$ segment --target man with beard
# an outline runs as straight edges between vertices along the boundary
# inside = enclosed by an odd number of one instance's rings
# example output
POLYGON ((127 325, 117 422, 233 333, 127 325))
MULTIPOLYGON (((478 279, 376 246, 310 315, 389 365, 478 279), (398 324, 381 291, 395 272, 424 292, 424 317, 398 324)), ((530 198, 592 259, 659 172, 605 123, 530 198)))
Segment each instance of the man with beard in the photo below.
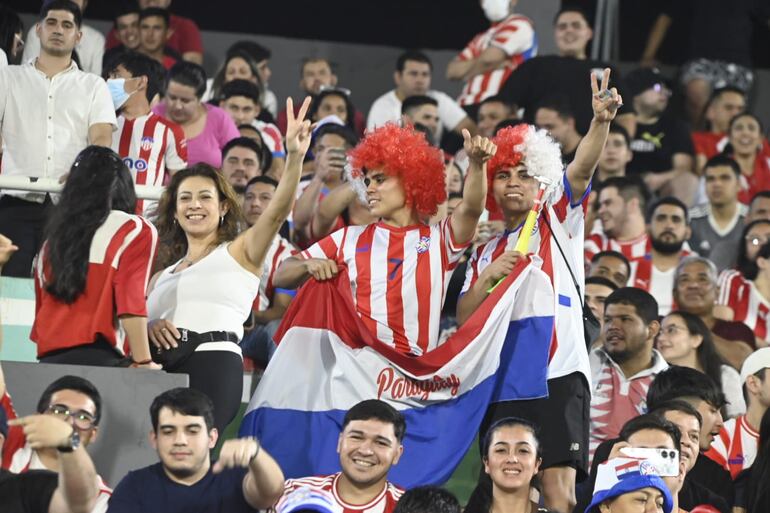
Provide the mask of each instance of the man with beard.
POLYGON ((359 402, 346 413, 336 448, 340 458, 341 471, 330 475, 286 480, 283 496, 275 509, 280 512, 283 504, 293 491, 303 488, 330 494, 343 513, 359 513, 363 512, 392 513, 404 490, 387 480, 387 475, 391 467, 397 464, 403 452, 402 441, 405 433, 406 425, 403 415, 385 402, 373 399, 359 402))
POLYGON ((711 331, 713 340, 719 354, 725 361, 736 369, 740 369, 743 361, 752 352, 755 342, 753 333, 743 322, 727 321, 716 318, 714 314, 717 298, 717 270, 713 262, 703 257, 695 256, 689 256, 682 259, 675 269, 673 297, 680 311, 688 312, 700 317, 711 331))
POLYGON ((617 437, 624 423, 646 411, 646 400, 648 388, 657 374, 669 367, 660 353, 652 347, 660 328, 657 301, 648 293, 637 288, 625 287, 612 292, 605 302, 604 323, 602 329, 602 346, 595 349, 589 355, 592 377, 590 448, 591 457, 601 442, 617 437))
POLYGON ((690 237, 690 231, 687 208, 681 201, 673 197, 666 197, 659 200, 650 207, 648 218, 648 233, 651 243, 651 249, 641 258, 631 262, 632 271, 629 280, 631 286, 650 292, 657 299, 659 315, 667 315, 671 310, 673 302, 672 292, 674 283, 674 271, 681 258, 689 255, 689 251, 684 242, 690 237))
MULTIPOLYGON (((82 40, 81 12, 77 4, 68 0, 54 0, 45 4, 34 29, 41 43, 40 56, 20 66, 6 66, 0 70, 0 133, 4 149, 2 167, 2 175, 35 178, 43 177, 64 180, 77 154, 89 144, 110 147, 116 123, 115 112, 107 86, 101 77, 80 70, 72 58, 74 48, 82 40)), ((51 204, 50 194, 3 190, 0 200, 0 231, 20 248, 3 268, 3 276, 30 277, 33 259, 42 241, 42 233, 51 204)))
POLYGON ((108 512, 113 513, 169 513, 195 511, 226 511, 230 513, 252 512, 256 509, 267 509, 276 502, 282 493, 283 473, 275 461, 260 444, 258 440, 252 437, 228 440, 222 445, 218 461, 212 464, 210 452, 216 445, 220 433, 213 426, 214 418, 212 402, 206 395, 193 389, 175 388, 161 394, 154 399, 150 409, 153 430, 150 434, 150 441, 157 451, 161 462, 130 472, 119 483, 110 499, 108 512))
POLYGON ((641 258, 649 251, 650 243, 646 228, 644 213, 649 194, 644 185, 632 179, 625 177, 611 177, 604 181, 598 193, 597 217, 601 224, 601 232, 593 233, 585 240, 585 259, 590 262, 596 254, 603 251, 611 250, 619 252, 630 261, 641 258))

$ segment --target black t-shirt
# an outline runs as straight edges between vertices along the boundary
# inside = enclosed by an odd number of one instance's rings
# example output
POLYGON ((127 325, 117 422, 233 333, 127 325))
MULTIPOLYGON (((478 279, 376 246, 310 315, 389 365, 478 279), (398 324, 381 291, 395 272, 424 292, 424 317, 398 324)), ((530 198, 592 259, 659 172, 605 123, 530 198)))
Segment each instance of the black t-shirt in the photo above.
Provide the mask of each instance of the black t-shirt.
MULTIPOLYGON (((617 87, 620 94, 623 95, 623 86, 618 70, 606 63, 589 59, 585 60, 553 55, 540 56, 527 60, 516 69, 502 86, 498 94, 510 102, 525 110, 525 120, 529 123, 533 123, 536 110, 540 103, 555 95, 566 97, 574 113, 578 132, 585 134, 589 127, 593 114, 591 103, 592 94, 590 78, 591 71, 596 70, 600 71, 607 67, 611 69, 610 87, 617 87)), ((627 100, 618 114, 633 112, 627 100)))
POLYGON ((633 158, 626 168, 626 175, 632 175, 650 172, 657 173, 671 170, 673 165, 673 156, 678 153, 693 155, 694 150, 691 138, 684 122, 664 113, 658 121, 652 124, 637 123, 636 133, 631 143, 630 147, 633 152, 633 158))
POLYGON ((770 16, 770 7, 767 0, 667 0, 661 3, 661 11, 677 21, 686 20, 689 26, 689 58, 704 58, 712 60, 720 60, 738 64, 751 68, 751 42, 753 18, 763 24, 770 16))
POLYGON ((39 470, 34 470, 19 474, 12 473, 4 469, 0 469, 0 512, 5 513, 47 513, 49 508, 52 497, 58 485, 58 476, 54 472, 39 470))
POLYGON ((688 475, 690 477, 699 484, 725 500, 731 507, 734 503, 735 496, 734 485, 730 473, 710 458, 701 455, 697 460, 695 465, 688 475))
POLYGON ((251 508, 244 498, 242 485, 247 469, 227 469, 217 475, 209 471, 201 480, 190 486, 180 484, 170 480, 163 470, 162 465, 159 463, 128 473, 115 488, 109 502, 108 513, 255 513, 255 509, 251 508))

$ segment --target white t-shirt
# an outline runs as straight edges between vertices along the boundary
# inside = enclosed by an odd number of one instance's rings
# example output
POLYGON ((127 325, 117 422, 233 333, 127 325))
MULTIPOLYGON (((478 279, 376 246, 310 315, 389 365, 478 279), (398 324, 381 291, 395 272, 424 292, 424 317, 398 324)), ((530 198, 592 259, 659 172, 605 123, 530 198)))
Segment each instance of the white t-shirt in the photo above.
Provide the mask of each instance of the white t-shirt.
MULTIPOLYGON (((370 109, 367 120, 367 130, 371 130, 390 122, 401 120, 401 112, 402 102, 397 96, 395 90, 391 90, 375 100, 370 109)), ((468 115, 453 98, 442 92, 433 90, 429 90, 426 95, 435 99, 438 103, 438 112, 441 123, 446 130, 453 130, 468 115)))
POLYGON ((660 271, 652 264, 652 274, 649 292, 654 297, 658 304, 658 315, 665 316, 671 311, 673 303, 673 295, 674 275, 676 268, 674 267, 667 271, 660 271))
MULTIPOLYGON (((82 35, 81 40, 75 48, 82 70, 91 73, 101 76, 103 59, 105 46, 105 38, 103 34, 97 30, 87 25, 83 24, 81 27, 82 35)), ((33 25, 28 32, 25 42, 22 60, 24 62, 37 57, 40 52, 40 41, 35 31, 35 26, 33 25)))

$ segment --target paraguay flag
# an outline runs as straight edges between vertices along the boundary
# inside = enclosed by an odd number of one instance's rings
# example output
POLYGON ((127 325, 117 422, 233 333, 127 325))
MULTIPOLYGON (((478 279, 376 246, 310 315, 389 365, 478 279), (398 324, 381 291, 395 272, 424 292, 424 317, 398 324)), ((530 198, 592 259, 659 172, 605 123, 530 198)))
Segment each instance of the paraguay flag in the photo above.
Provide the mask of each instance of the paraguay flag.
POLYGON ((541 269, 538 256, 522 259, 509 276, 490 295, 467 322, 441 346, 420 356, 404 355, 374 338, 366 329, 355 310, 347 276, 342 273, 333 280, 322 282, 310 281, 297 293, 275 338, 278 348, 255 392, 240 430, 240 436, 256 436, 280 465, 287 478, 329 474, 340 470, 336 448, 345 412, 360 401, 375 398, 385 401, 403 413, 407 421, 403 457, 389 473, 389 480, 405 487, 446 482, 472 443, 490 402, 545 397, 548 356, 554 323, 555 300, 551 281, 541 269))

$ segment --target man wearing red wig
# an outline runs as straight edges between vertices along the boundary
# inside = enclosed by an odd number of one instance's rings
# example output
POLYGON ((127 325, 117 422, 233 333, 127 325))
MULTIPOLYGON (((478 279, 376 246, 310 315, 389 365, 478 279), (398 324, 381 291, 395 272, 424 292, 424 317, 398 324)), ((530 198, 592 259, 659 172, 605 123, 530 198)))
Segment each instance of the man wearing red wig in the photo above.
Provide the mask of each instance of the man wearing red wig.
POLYGON ((446 199, 443 156, 439 150, 430 146, 423 134, 413 128, 387 124, 369 133, 350 153, 350 177, 353 182, 365 182, 365 195, 371 214, 380 221, 366 226, 349 226, 336 231, 299 254, 284 261, 274 276, 274 286, 295 288, 311 276, 318 281, 331 279, 346 267, 356 311, 372 334, 402 353, 419 356, 438 346, 439 320, 450 275, 473 238, 478 220, 484 209, 487 192, 486 163, 495 153, 496 147, 489 139, 472 136, 464 129, 464 147, 470 162, 461 203, 450 216, 431 226, 426 222, 446 199))
POLYGON ((544 197, 544 203, 529 248, 542 259, 542 269, 551 277, 556 297, 555 331, 551 340, 548 373, 549 397, 542 399, 503 402, 491 405, 482 424, 482 431, 498 418, 514 416, 530 420, 542 429, 539 437, 543 448, 542 479, 545 507, 558 511, 572 511, 575 504, 575 480, 587 476, 590 391, 590 369, 583 328, 582 303, 584 276, 583 249, 584 220, 590 183, 608 134, 609 126, 623 100, 615 89, 607 90, 611 70, 605 69, 602 77, 601 92, 596 75, 591 74, 593 118, 589 130, 578 146, 574 159, 563 172, 558 144, 544 133, 526 124, 500 130, 493 140, 499 150, 487 165, 488 181, 488 208, 499 206, 503 214, 507 230, 475 250, 469 262, 463 291, 457 307, 457 322, 465 323, 487 296, 491 287, 511 272, 521 255, 513 250, 525 221, 537 195, 539 183, 535 176, 550 176, 552 182, 544 197))

